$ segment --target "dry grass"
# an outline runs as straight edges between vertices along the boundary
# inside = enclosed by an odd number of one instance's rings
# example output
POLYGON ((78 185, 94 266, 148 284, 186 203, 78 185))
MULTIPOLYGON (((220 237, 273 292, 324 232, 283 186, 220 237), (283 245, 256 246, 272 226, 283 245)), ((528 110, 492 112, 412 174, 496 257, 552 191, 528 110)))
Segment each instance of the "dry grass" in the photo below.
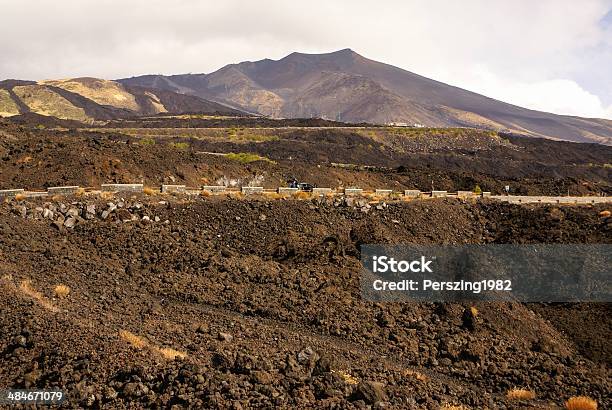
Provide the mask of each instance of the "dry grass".
POLYGON ((412 370, 408 369, 404 371, 404 375, 408 377, 412 377, 419 381, 424 382, 426 382, 428 380, 427 376, 419 372, 412 370))
POLYGON ((145 339, 130 332, 122 329, 119 333, 120 338, 128 343, 132 346, 138 349, 142 349, 147 348, 166 359, 171 360, 178 358, 183 359, 187 357, 186 353, 170 348, 160 348, 152 345, 145 339))
POLYGON ((507 398, 511 400, 532 400, 536 397, 535 393, 529 390, 517 388, 516 388, 509 390, 506 395, 507 398))
POLYGON ((345 382, 346 383, 350 385, 355 385, 359 384, 359 380, 350 374, 346 372, 342 371, 333 371, 332 369, 332 373, 335 373, 339 375, 345 382))
POLYGON ((24 156, 16 161, 17 164, 24 164, 28 163, 32 161, 32 157, 30 156, 24 156))
POLYGON ((57 297, 59 298, 63 298, 67 297, 70 292, 70 288, 67 286, 62 284, 58 284, 54 289, 54 292, 57 297))
POLYGON ((610 217, 612 213, 608 210, 603 210, 605 211, 602 211, 598 214, 602 217, 610 217))
POLYGON ((470 309, 470 311, 473 317, 478 317, 479 312, 477 308, 473 306, 471 306, 470 309))
POLYGON ((567 410, 597 410, 598 406, 595 400, 585 396, 579 396, 570 398, 565 404, 567 410))
POLYGON ((312 197, 311 193, 302 191, 297 191, 299 192, 296 192, 291 196, 295 199, 301 200, 305 199, 309 199, 312 197))
POLYGON ((19 193, 14 196, 14 199, 17 201, 21 201, 25 200, 26 197, 25 194, 19 193))
POLYGON ((162 355, 165 359, 173 360, 178 357, 182 359, 186 358, 187 354, 170 348, 164 348, 162 349, 156 349, 158 353, 162 355))
POLYGON ((140 349, 144 348, 148 346, 148 343, 142 338, 128 331, 122 330, 119 333, 119 337, 134 347, 140 349))
POLYGON ((113 192, 109 192, 103 191, 104 192, 100 192, 100 198, 106 200, 111 199, 114 197, 114 193, 113 192))
POLYGON ((213 194, 210 191, 206 190, 201 190, 200 192, 200 196, 208 197, 209 196, 213 194))
POLYGON ((445 404, 442 408, 441 406, 441 410, 468 410, 468 407, 466 407, 462 405, 457 405, 445 404))
POLYGON ((144 187, 143 190, 144 194, 148 195, 150 196, 155 195, 159 192, 158 191, 150 187, 144 187))
POLYGON ((75 196, 80 197, 84 196, 86 193, 85 188, 79 187, 75 193, 75 196))
POLYGON ((44 308, 53 312, 57 312, 60 310, 55 307, 52 303, 39 292, 33 288, 30 280, 26 280, 20 283, 19 289, 22 293, 37 301, 44 308))
POLYGON ((283 194, 275 192, 264 192, 265 197, 271 200, 279 200, 284 198, 288 196, 288 194, 283 194))

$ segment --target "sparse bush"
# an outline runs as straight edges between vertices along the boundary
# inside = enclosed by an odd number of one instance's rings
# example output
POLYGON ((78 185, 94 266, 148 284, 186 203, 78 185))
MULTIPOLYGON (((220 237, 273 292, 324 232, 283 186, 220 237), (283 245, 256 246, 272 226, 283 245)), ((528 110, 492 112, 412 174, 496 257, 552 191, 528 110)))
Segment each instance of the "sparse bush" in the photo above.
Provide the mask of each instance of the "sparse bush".
POLYGON ((584 396, 576 396, 578 397, 573 397, 568 400, 565 404, 567 410, 597 410, 598 406, 596 401, 588 397, 584 396))
POLYGON ((70 288, 67 286, 62 284, 55 286, 54 291, 55 295, 59 298, 63 298, 67 297, 70 292, 70 288))
POLYGON ((517 388, 516 388, 509 390, 506 395, 508 399, 513 400, 532 400, 536 397, 535 393, 529 390, 517 388))
POLYGON ((606 218, 611 216, 611 211, 607 210, 603 210, 605 211, 602 211, 598 214, 602 217, 606 217, 606 218))
POLYGON ((185 142, 175 142, 167 144, 171 147, 180 150, 186 150, 190 147, 189 143, 185 142))
POLYGON ((86 192, 85 189, 85 188, 79 187, 75 193, 75 196, 79 197, 84 196, 86 192))
POLYGON ((20 193, 14 196, 14 199, 17 201, 22 201, 27 197, 24 194, 20 193))
POLYGON ((244 164, 250 163, 258 161, 265 161, 271 163, 275 163, 275 162, 265 157, 260 156, 256 154, 250 153, 229 153, 224 156, 231 160, 237 161, 244 164))
POLYGON ((155 139, 151 138, 142 138, 137 142, 141 145, 149 146, 153 145, 157 144, 156 143, 155 139))

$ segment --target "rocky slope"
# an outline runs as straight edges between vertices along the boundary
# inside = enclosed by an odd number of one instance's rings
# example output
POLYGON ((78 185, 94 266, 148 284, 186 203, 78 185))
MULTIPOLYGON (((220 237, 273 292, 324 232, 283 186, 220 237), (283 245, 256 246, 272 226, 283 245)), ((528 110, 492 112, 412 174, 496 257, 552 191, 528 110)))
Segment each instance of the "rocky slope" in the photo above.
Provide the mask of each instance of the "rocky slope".
POLYGON ((571 396, 586 395, 598 401, 601 409, 610 407, 610 307, 604 304, 527 305, 518 303, 372 303, 361 298, 359 285, 360 243, 610 243, 612 220, 600 216, 602 208, 521 206, 441 200, 394 203, 365 212, 352 206, 313 201, 273 201, 200 198, 190 201, 169 197, 100 198, 82 197, 49 201, 16 201, 0 204, 0 385, 15 388, 63 389, 69 408, 260 408, 381 408, 436 409, 460 405, 467 409, 557 409, 571 396), (506 392, 517 387, 530 390, 535 397, 523 400, 509 400, 506 392))

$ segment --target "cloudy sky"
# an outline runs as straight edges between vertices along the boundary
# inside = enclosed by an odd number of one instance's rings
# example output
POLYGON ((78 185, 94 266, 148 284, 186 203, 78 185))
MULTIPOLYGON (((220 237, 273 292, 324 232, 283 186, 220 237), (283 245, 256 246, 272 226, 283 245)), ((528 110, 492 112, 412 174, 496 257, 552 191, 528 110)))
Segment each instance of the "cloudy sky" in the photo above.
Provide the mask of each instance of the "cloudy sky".
POLYGON ((398 66, 425 76, 522 106, 551 112, 612 119, 612 0, 384 0, 374 1, 358 0, 260 1, 214 0, 0 0, 0 78, 36 79, 93 76, 112 79, 148 73, 166 74, 211 72, 229 63, 267 58, 278 59, 293 51, 315 53, 350 48, 366 57, 398 66))

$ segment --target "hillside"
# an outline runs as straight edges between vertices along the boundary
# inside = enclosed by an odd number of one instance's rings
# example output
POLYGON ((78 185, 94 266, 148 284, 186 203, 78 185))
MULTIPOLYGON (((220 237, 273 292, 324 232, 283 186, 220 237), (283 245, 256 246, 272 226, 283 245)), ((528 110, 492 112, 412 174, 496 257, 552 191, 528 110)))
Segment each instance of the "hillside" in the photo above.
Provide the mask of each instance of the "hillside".
POLYGON ((136 86, 126 86, 114 81, 92 78, 75 78, 73 79, 35 81, 6 80, 0 82, 0 116, 6 117, 36 114, 66 120, 74 120, 87 123, 99 120, 105 120, 163 113, 174 114, 193 113, 217 113, 234 115, 241 113, 226 106, 194 96, 176 93, 166 90, 157 90, 136 86))
POLYGON ((447 126, 468 126, 515 132, 535 136, 582 142, 593 142, 612 144, 612 121, 558 115, 526 109, 426 78, 393 66, 368 59, 348 49, 326 54, 313 54, 293 53, 277 61, 268 59, 228 65, 210 74, 192 74, 165 76, 149 75, 117 80, 124 85, 135 85, 193 95, 231 105, 238 108, 275 117, 318 117, 349 122, 391 123, 396 122, 440 127, 447 126))

